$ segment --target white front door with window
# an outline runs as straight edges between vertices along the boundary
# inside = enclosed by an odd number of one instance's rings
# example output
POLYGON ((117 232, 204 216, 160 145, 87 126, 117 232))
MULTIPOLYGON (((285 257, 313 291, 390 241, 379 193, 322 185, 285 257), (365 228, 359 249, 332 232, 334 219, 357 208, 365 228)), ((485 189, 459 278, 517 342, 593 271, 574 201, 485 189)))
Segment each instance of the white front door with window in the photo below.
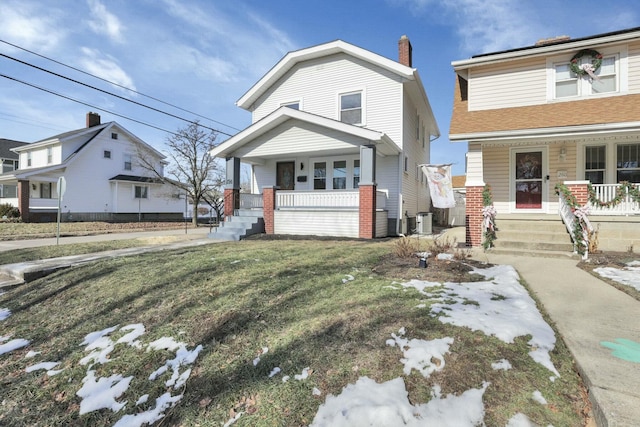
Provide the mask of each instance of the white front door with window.
POLYGON ((510 211, 517 213, 536 213, 547 212, 548 206, 548 183, 549 179, 548 164, 548 156, 546 147, 528 147, 526 148, 512 148, 510 155, 510 211))

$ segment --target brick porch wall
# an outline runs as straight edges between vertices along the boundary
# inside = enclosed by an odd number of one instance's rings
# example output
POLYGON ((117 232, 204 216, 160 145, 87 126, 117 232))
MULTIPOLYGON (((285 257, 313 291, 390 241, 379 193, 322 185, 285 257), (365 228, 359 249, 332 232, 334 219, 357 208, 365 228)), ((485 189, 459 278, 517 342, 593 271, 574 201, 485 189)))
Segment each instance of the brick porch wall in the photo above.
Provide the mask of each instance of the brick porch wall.
POLYGON ((375 238, 376 220, 376 193, 377 187, 374 185, 359 185, 359 238, 370 239, 375 238))
POLYGON ((581 206, 587 205, 588 199, 588 181, 572 181, 570 182, 564 182, 565 185, 576 198, 577 203, 581 206))
POLYGON ((239 189, 232 189, 226 188, 228 189, 224 189, 224 216, 226 217, 234 215, 235 209, 239 209, 239 189))
POLYGON ((265 225, 265 234, 274 234, 275 228, 275 224, 274 213, 276 205, 276 194, 278 187, 263 187, 263 217, 265 225))
POLYGON ((30 211, 29 206, 30 188, 29 190, 30 182, 27 180, 19 180, 17 192, 18 192, 18 208, 20 212, 21 218, 23 222, 30 222, 30 211))
POLYGON ((466 219, 466 245, 472 247, 477 247, 482 245, 482 227, 483 217, 482 213, 483 205, 483 186, 466 186, 466 211, 465 215, 466 219))

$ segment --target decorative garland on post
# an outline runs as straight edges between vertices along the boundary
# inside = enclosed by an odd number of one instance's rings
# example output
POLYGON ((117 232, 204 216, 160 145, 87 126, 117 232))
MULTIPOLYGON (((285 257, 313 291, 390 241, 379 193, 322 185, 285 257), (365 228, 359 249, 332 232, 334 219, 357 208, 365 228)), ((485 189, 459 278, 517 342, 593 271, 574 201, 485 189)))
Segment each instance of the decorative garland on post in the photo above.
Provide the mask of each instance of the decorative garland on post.
POLYGON ((599 80, 595 73, 601 66, 603 57, 600 53, 595 50, 591 49, 583 49, 573 56, 570 61, 570 70, 578 76, 581 77, 588 74, 591 79, 599 80), (591 63, 589 63, 579 65, 580 61, 583 56, 587 56, 592 58, 591 63))
POLYGON ((564 184, 559 183, 554 187, 557 195, 562 195, 567 204, 572 210, 577 219, 574 223, 573 230, 573 239, 577 253, 584 256, 589 246, 589 228, 586 222, 586 218, 589 212, 589 205, 581 206, 579 205, 575 196, 564 184))
POLYGON ((493 243, 496 239, 496 232, 497 228, 495 224, 495 219, 497 212, 493 204, 491 189, 489 185, 485 185, 482 195, 483 197, 483 207, 482 211, 483 215, 483 227, 484 231, 483 235, 484 239, 482 245, 485 250, 489 248, 493 247, 493 243))

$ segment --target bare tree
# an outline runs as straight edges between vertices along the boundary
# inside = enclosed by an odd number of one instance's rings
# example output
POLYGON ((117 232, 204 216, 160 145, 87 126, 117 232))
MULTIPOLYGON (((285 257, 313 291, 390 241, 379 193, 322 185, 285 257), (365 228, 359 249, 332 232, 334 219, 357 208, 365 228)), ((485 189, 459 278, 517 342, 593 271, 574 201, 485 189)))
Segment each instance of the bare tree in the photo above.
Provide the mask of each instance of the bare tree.
MULTIPOLYGON (((186 193, 193 204, 193 225, 197 227, 198 219, 198 207, 201 201, 209 202, 207 195, 219 192, 223 182, 223 178, 216 159, 210 156, 209 152, 215 145, 217 134, 213 131, 207 132, 196 121, 184 128, 178 129, 176 133, 168 137, 166 143, 168 150, 169 163, 167 167, 167 175, 173 179, 172 183, 186 193)), ((152 161, 152 157, 140 152, 138 157, 142 167, 153 172, 160 178, 165 178, 160 167, 152 161)))

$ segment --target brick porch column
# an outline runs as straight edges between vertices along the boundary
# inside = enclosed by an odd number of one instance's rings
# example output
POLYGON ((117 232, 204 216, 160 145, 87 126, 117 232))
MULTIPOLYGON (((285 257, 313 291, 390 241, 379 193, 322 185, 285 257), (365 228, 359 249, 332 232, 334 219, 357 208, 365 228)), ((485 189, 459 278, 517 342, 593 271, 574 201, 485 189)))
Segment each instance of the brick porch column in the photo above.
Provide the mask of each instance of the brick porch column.
POLYGON ((233 216, 236 209, 239 209, 240 205, 240 189, 226 188, 224 190, 224 214, 225 218, 231 216, 233 216))
POLYGON ((466 186, 466 211, 465 215, 466 231, 466 246, 476 247, 481 246, 483 238, 482 233, 482 228, 483 216, 482 212, 483 206, 483 194, 484 186, 466 186))
POLYGON ((375 185, 359 185, 359 238, 370 239, 375 238, 376 220, 376 194, 377 186, 375 185))
POLYGON ((280 187, 274 186, 270 187, 263 187, 263 217, 265 224, 265 234, 275 234, 275 228, 274 213, 276 205, 276 193, 279 188, 280 187))
POLYGON ((588 185, 589 181, 565 181, 564 184, 576 198, 577 203, 581 206, 587 205, 588 201, 588 185))
POLYGON ((18 208, 20 212, 21 218, 23 222, 30 222, 30 217, 29 212, 30 206, 29 202, 30 194, 30 182, 27 180, 19 180, 17 189, 18 197, 18 208))

